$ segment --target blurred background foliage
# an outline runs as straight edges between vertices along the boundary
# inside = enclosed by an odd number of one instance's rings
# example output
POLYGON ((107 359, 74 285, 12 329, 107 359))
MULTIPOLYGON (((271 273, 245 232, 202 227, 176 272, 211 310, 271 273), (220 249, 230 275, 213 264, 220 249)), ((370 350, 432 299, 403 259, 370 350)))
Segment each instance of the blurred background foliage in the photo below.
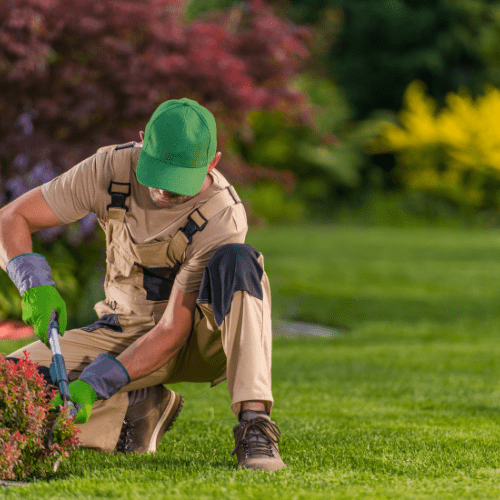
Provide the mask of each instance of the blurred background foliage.
MULTIPOLYGON (((315 124, 323 131, 336 137, 336 143, 316 142, 314 135, 289 135, 283 151, 295 150, 287 163, 298 176, 298 185, 293 194, 305 202, 305 216, 341 223, 373 224, 412 227, 420 225, 498 227, 498 176, 491 157, 497 150, 494 104, 496 88, 500 88, 500 1, 468 0, 278 0, 269 2, 278 14, 296 23, 313 29, 312 56, 296 82, 316 107, 315 124), (440 131, 448 138, 435 136, 431 143, 409 144, 405 147, 386 141, 381 147, 385 128, 405 127, 405 116, 410 113, 415 124, 409 135, 428 122, 442 108, 440 131), (435 107, 426 113, 416 111, 416 88, 424 88, 435 107), (474 144, 460 145, 457 151, 451 147, 449 135, 458 127, 474 144), (472 120, 479 137, 471 140, 472 129, 464 131, 472 120), (412 94, 413 108, 408 109, 408 97, 412 94), (423 174, 421 168, 425 163, 428 169, 423 174)), ((254 150, 248 155, 261 156, 260 147, 285 142, 284 127, 276 128, 268 127, 266 137, 252 144, 254 150)), ((274 164, 278 169, 280 162, 277 158, 274 164)), ((201 11, 203 1, 196 6, 201 11)), ((256 131, 256 138, 264 136, 256 131)))
POLYGON ((399 116, 399 125, 389 124, 372 143, 373 151, 382 153, 393 152, 397 158, 395 172, 409 195, 425 194, 447 202, 465 217, 478 213, 497 222, 500 205, 500 91, 489 84, 485 89, 485 94, 475 99, 464 88, 458 93, 449 92, 446 99, 447 106, 439 110, 435 100, 427 94, 425 85, 418 80, 409 85, 405 94, 405 105, 399 116))
MULTIPOLYGON (((500 97, 500 1, 484 0, 144 0, 135 4, 142 22, 129 25, 131 13, 125 10, 96 36, 67 22, 73 36, 61 30, 62 50, 45 52, 49 72, 61 78, 48 95, 44 81, 36 78, 28 86, 4 77, 1 125, 8 136, 0 151, 2 204, 57 175, 103 145, 135 140, 158 101, 187 95, 212 109, 218 122, 223 159, 220 169, 235 186, 245 202, 251 225, 306 223, 310 221, 350 224, 414 227, 424 225, 498 227, 500 223, 500 150, 498 114, 500 97), (143 7, 149 2, 160 8, 169 7, 164 33, 146 28, 149 14, 143 7), (90 101, 98 85, 116 89, 111 97, 118 100, 112 113, 90 101), (30 159, 20 148, 19 136, 30 136, 44 132, 32 143, 30 159), (110 60, 100 61, 95 48, 105 42, 110 60), (199 71, 198 49, 207 49, 208 63, 199 71), (71 58, 71 42, 87 48, 71 58), (168 58, 151 63, 152 54, 166 54, 168 58), (119 70, 119 79, 107 69, 110 63, 119 70), (69 93, 73 96, 66 109, 62 97, 69 93), (10 95, 14 111, 5 113, 10 95), (56 113, 48 122, 42 120, 49 111, 56 113), (46 154, 48 139, 54 148, 46 154), (136 68, 147 69, 145 78, 136 68), (54 98, 61 114, 53 110, 54 98)), ((92 305, 100 299, 103 270, 85 257, 99 251, 104 266, 103 241, 91 216, 67 228, 35 234, 35 244, 48 258, 66 292, 68 302, 75 298, 70 326, 86 322, 92 305)), ((0 48, 11 47, 0 63, 2 77, 16 59, 23 60, 18 18, 12 15, 13 6, 35 5, 33 0, 2 2, 0 48)), ((20 317, 19 301, 9 279, 0 274, 0 317, 20 317)), ((93 8, 78 0, 74 9, 93 8)), ((35 71, 33 60, 23 71, 35 71)))

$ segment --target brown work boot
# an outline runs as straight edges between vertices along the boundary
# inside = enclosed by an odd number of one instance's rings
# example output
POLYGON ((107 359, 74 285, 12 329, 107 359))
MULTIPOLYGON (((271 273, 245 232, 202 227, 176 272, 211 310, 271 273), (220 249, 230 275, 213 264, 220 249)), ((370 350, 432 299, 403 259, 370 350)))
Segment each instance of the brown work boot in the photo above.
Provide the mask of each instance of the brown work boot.
POLYGON ((239 468, 247 469, 266 470, 273 471, 286 467, 279 454, 278 443, 281 432, 274 422, 272 422, 267 414, 257 413, 251 410, 247 410, 242 413, 240 424, 233 428, 236 445, 231 455, 237 454, 239 468))
POLYGON ((162 385, 147 388, 147 397, 141 401, 128 407, 119 440, 116 446, 115 453, 156 453, 157 447, 165 432, 171 428, 178 416, 184 403, 183 397, 173 391, 166 388, 162 385))

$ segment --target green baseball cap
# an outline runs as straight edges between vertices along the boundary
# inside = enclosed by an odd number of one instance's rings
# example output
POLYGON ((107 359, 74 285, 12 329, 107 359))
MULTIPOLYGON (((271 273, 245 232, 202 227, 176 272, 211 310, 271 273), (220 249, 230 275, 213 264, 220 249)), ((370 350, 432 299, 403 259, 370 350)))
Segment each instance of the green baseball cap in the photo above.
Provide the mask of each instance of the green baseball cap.
POLYGON ((138 161, 136 175, 139 182, 145 186, 165 190, 185 196, 194 196, 200 191, 208 171, 208 166, 215 156, 217 147, 216 136, 216 123, 213 114, 194 100, 185 98, 178 100, 170 100, 162 103, 154 112, 146 127, 142 149, 138 161))

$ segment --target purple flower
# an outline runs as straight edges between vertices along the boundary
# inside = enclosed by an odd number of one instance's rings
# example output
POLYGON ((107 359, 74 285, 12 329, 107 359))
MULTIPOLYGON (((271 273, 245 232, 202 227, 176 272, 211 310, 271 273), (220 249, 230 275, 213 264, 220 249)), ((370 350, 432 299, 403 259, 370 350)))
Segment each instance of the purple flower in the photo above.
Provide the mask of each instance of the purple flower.
POLYGON ((21 171, 25 171, 28 165, 29 161, 28 157, 26 155, 20 154, 15 157, 14 162, 14 163, 21 171))
POLYGON ((90 213, 79 221, 81 229, 86 236, 91 234, 94 230, 95 226, 97 222, 97 218, 95 214, 94 213, 90 213))
POLYGON ((28 191, 28 189, 26 186, 22 177, 18 176, 7 181, 6 186, 6 191, 8 191, 10 195, 8 196, 10 201, 17 198, 28 191))
POLYGON ((29 174, 28 183, 29 188, 31 189, 45 183, 50 181, 56 176, 54 171, 52 168, 52 164, 50 160, 46 160, 45 162, 37 164, 29 174))
POLYGON ((48 242, 54 241, 57 237, 65 231, 65 226, 61 226, 52 228, 45 229, 43 230, 38 233, 40 237, 43 241, 48 242))
POLYGON ((20 123, 23 127, 25 136, 26 135, 30 135, 33 131, 34 128, 32 122, 32 118, 30 114, 26 113, 23 113, 18 119, 18 123, 20 123))
POLYGON ((79 226, 76 227, 78 228, 70 228, 73 230, 68 230, 67 235, 68 240, 71 245, 76 246, 80 244, 83 240, 84 239, 84 235, 79 226))

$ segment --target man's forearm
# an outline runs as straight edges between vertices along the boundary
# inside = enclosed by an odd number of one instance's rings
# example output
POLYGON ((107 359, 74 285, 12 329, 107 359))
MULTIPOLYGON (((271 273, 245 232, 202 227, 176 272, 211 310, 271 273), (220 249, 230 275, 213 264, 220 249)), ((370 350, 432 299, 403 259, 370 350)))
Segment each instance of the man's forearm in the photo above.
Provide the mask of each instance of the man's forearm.
POLYGON ((27 221, 22 215, 9 213, 0 209, 0 266, 5 272, 8 261, 19 255, 32 252, 32 243, 30 229, 27 221))
POLYGON ((170 361, 170 360, 187 341, 190 332, 180 333, 166 332, 159 324, 147 334, 140 338, 119 355, 116 359, 120 361, 127 371, 131 381, 139 379, 152 373, 170 361))

